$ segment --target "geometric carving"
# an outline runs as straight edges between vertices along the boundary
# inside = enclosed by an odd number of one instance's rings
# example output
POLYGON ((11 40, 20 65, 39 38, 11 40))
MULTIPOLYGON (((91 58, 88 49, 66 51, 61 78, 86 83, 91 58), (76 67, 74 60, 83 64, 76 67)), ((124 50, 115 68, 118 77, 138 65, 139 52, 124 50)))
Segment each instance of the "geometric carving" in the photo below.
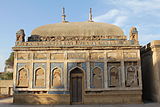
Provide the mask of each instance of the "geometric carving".
POLYGON ((138 85, 138 72, 137 63, 135 62, 125 62, 125 66, 126 78, 126 82, 125 82, 127 87, 137 87, 138 85))
POLYGON ((124 54, 124 58, 127 59, 136 59, 137 57, 137 53, 132 53, 134 52, 130 53, 132 52, 125 52, 124 54))
POLYGON ((52 73, 52 87, 55 88, 61 88, 62 87, 61 80, 61 70, 58 68, 57 68, 53 70, 52 73))
POLYGON ((20 60, 25 60, 29 59, 29 54, 25 53, 18 53, 17 55, 17 59, 20 60))
POLYGON ((18 84, 16 84, 20 87, 28 87, 28 79, 27 70, 23 68, 18 71, 19 72, 18 79, 18 84))
POLYGON ((110 69, 110 82, 109 86, 114 86, 115 87, 119 85, 119 72, 118 74, 119 70, 117 68, 113 67, 110 69))
POLYGON ((94 68, 92 77, 93 79, 93 88, 102 88, 103 87, 102 83, 103 85, 102 78, 102 73, 100 68, 96 67, 97 68, 94 68))
POLYGON ((51 55, 51 59, 54 60, 60 59, 64 59, 64 54, 62 53, 52 53, 51 55))
POLYGON ((112 87, 118 87, 120 84, 120 63, 108 63, 108 67, 109 79, 109 86, 112 87))
POLYGON ((103 60, 104 58, 104 53, 92 52, 94 53, 90 53, 90 59, 95 60, 103 60))
POLYGON ((111 61, 112 60, 116 61, 114 60, 120 60, 121 56, 121 54, 116 52, 112 53, 114 52, 110 52, 106 54, 109 54, 107 55, 107 59, 111 61))
POLYGON ((35 86, 38 87, 45 87, 45 79, 44 70, 42 68, 38 68, 35 72, 35 86))
POLYGON ((67 53, 67 58, 70 59, 86 59, 86 53, 67 53))
POLYGON ((47 59, 47 54, 43 53, 34 53, 34 59, 40 60, 45 59, 47 59))

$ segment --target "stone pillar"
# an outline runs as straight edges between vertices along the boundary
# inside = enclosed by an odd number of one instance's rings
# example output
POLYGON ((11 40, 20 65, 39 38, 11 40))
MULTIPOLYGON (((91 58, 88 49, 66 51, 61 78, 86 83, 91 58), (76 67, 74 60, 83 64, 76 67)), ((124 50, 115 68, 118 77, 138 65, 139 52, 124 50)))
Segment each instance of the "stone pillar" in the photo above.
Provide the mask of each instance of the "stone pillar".
POLYGON ((122 55, 121 59, 122 57, 121 64, 121 77, 122 83, 122 87, 125 87, 125 72, 124 63, 124 59, 123 52, 124 54, 123 50, 121 53, 122 55))
MULTIPOLYGON (((17 77, 17 52, 14 52, 14 66, 13 79, 13 90, 16 90, 16 85, 17 79, 16 81, 17 77)), ((0 91, 1 91, 1 90, 0 89, 0 91)))
POLYGON ((45 81, 46 85, 46 90, 47 88, 49 91, 50 86, 50 53, 48 53, 47 58, 47 63, 46 74, 45 78, 46 76, 46 83, 45 81))
POLYGON ((86 70, 87 74, 86 72, 87 75, 87 79, 86 77, 87 81, 87 89, 90 89, 90 62, 86 62, 87 66, 87 72, 86 70))
POLYGON ((68 82, 68 77, 67 64, 67 52, 64 52, 64 87, 66 91, 68 87, 68 83, 67 80, 68 82))
POLYGON ((31 57, 30 61, 31 59, 30 63, 29 76, 29 89, 32 89, 33 87, 33 83, 34 79, 33 76, 34 70, 33 65, 34 67, 33 62, 33 52, 30 53, 30 59, 31 57))
POLYGON ((87 83, 87 89, 90 89, 90 84, 91 80, 89 79, 91 79, 90 74, 91 70, 90 69, 90 63, 89 59, 90 61, 89 55, 90 53, 88 51, 87 56, 87 58, 88 62, 86 62, 87 68, 87 72, 86 70, 87 74, 86 72, 87 76, 87 79, 86 77, 87 81, 86 80, 87 83))
POLYGON ((105 51, 105 55, 104 59, 105 57, 104 62, 104 88, 108 88, 108 77, 107 64, 107 53, 105 51))
POLYGON ((138 74, 139 78, 138 76, 139 84, 139 85, 142 89, 142 78, 141 65, 140 52, 140 51, 139 49, 137 53, 138 57, 138 74))

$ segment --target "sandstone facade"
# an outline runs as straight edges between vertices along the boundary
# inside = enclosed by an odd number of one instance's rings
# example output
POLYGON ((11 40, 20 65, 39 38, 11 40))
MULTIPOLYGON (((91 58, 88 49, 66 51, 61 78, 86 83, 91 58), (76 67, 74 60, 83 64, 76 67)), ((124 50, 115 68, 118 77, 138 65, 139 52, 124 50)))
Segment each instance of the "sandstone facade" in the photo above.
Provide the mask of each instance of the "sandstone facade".
POLYGON ((132 28, 130 35, 130 40, 127 40, 127 38, 119 27, 109 24, 92 22, 80 22, 76 23, 68 22, 64 22, 56 24, 47 25, 39 27, 32 31, 31 35, 26 42, 24 39, 24 30, 20 30, 17 37, 19 37, 16 42, 16 44, 13 48, 15 54, 14 77, 14 103, 45 104, 95 104, 118 103, 141 103, 142 90, 141 71, 140 51, 140 47, 138 41, 138 33, 136 28, 132 28))

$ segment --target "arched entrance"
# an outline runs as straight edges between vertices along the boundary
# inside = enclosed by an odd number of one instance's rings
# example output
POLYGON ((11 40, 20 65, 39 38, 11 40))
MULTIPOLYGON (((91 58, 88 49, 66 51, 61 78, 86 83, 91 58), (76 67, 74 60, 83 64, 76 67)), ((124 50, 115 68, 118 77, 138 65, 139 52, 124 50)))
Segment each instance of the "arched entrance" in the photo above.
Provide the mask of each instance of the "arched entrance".
POLYGON ((83 75, 83 71, 81 69, 77 68, 73 69, 70 73, 70 86, 71 100, 71 104, 82 104, 83 103, 83 99, 82 101, 83 97, 83 78, 84 80, 83 75))

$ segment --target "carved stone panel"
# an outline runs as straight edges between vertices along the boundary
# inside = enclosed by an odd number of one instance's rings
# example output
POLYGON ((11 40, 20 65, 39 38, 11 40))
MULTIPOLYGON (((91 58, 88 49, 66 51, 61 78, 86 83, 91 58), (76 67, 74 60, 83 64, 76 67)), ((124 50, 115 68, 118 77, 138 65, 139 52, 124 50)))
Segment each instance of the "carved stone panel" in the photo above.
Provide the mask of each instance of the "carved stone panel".
POLYGON ((102 72, 100 68, 96 67, 97 68, 94 68, 92 76, 93 78, 92 82, 93 80, 93 88, 102 88, 103 87, 102 83, 103 84, 102 78, 103 80, 102 76, 102 72))
POLYGON ((137 59, 137 53, 131 52, 124 52, 124 59, 137 59))
POLYGON ((38 68, 35 72, 35 87, 45 87, 45 77, 44 70, 42 68, 38 68))
POLYGON ((90 59, 93 60, 103 60, 104 58, 104 53, 97 52, 94 52, 90 53, 90 59))
POLYGON ((60 60, 64 59, 64 54, 62 53, 51 53, 51 59, 54 60, 60 60))
POLYGON ((17 53, 17 60, 26 60, 30 59, 30 54, 26 53, 17 53))
POLYGON ((138 67, 136 62, 125 62, 125 66, 126 80, 126 87, 137 87, 138 85, 138 67))
POLYGON ((115 52, 111 52, 107 53, 107 58, 110 62, 111 61, 121 60, 121 53, 115 52))
POLYGON ((23 68, 19 70, 18 73, 19 74, 18 77, 18 82, 17 86, 22 87, 28 87, 28 73, 26 69, 23 68))
POLYGON ((91 78, 90 81, 90 87, 93 88, 103 88, 103 77, 104 67, 104 63, 102 62, 90 62, 90 71, 91 69, 90 78, 91 78))
POLYGON ((61 75, 61 70, 59 68, 55 68, 52 72, 52 87, 55 88, 62 88, 62 84, 61 75))
POLYGON ((121 81, 120 77, 121 79, 120 75, 121 77, 120 72, 120 63, 118 62, 110 62, 106 65, 108 65, 107 69, 108 67, 108 72, 109 84, 108 82, 110 88, 111 87, 119 87, 120 85, 120 79, 121 81))
POLYGON ((67 58, 70 59, 86 59, 86 53, 67 53, 67 58))
POLYGON ((37 60, 42 60, 47 59, 47 54, 45 53, 34 53, 34 59, 37 60))

